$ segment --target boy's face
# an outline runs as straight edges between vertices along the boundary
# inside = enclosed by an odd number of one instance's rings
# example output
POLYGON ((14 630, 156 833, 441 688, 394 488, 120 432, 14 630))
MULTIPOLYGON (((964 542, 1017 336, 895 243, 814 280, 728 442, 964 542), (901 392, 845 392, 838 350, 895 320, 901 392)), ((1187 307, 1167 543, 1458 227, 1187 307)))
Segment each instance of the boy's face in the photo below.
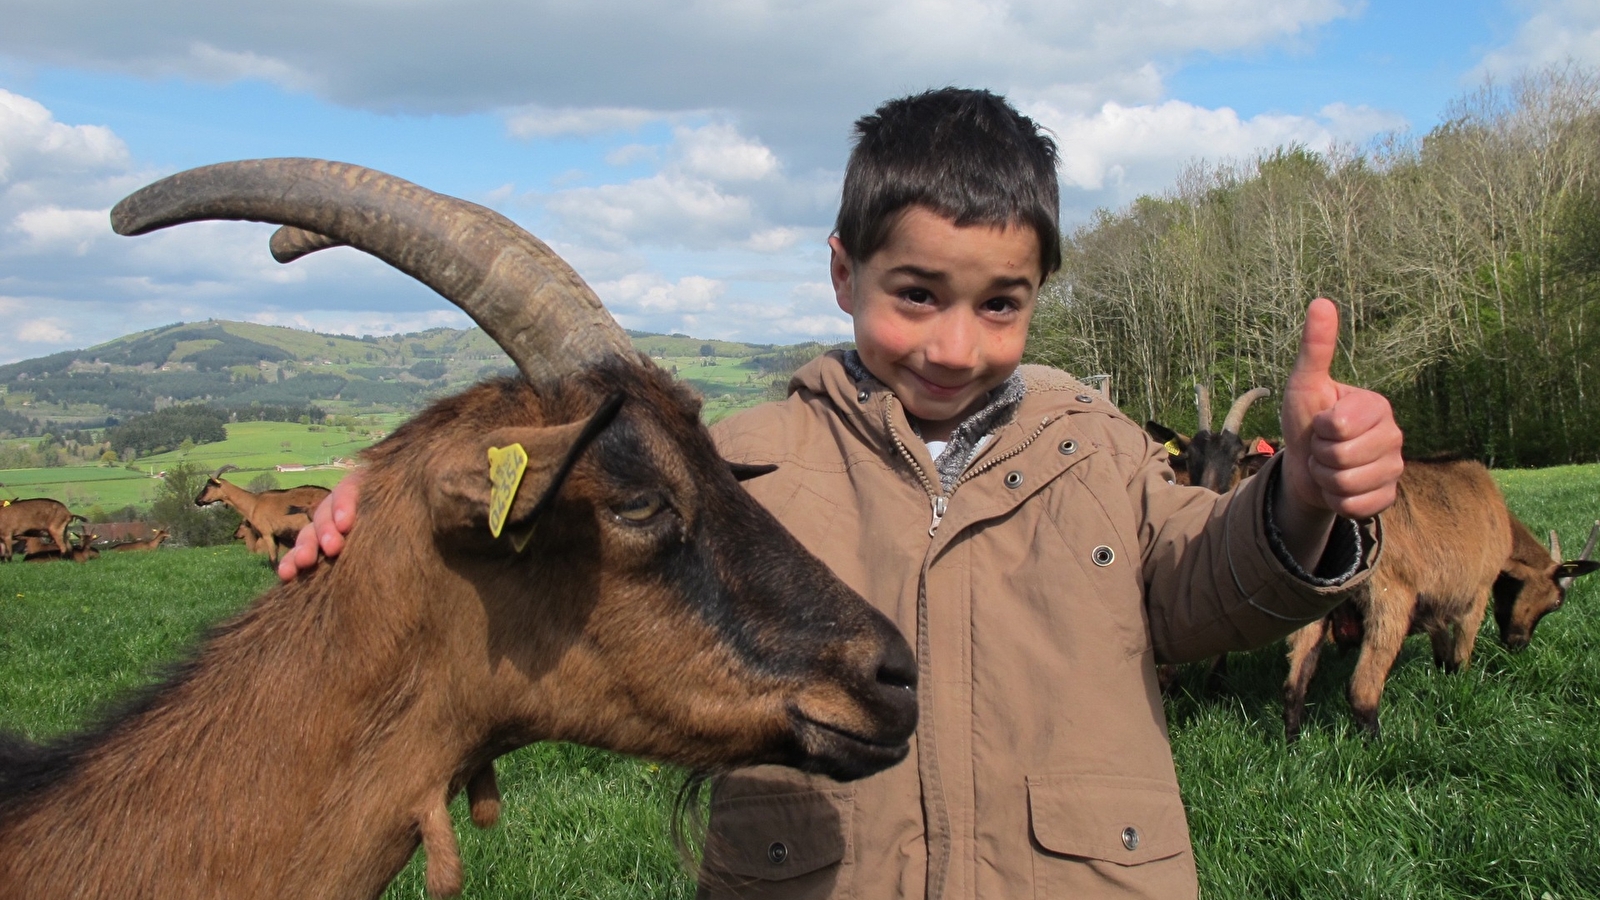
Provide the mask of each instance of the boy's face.
POLYGON ((839 307, 853 317, 857 349, 866 368, 894 391, 909 413, 921 421, 924 440, 942 440, 1019 366, 1042 277, 1038 238, 1031 226, 961 226, 923 207, 912 206, 903 212, 883 247, 866 260, 852 260, 837 237, 829 239, 832 252, 830 270, 839 307))

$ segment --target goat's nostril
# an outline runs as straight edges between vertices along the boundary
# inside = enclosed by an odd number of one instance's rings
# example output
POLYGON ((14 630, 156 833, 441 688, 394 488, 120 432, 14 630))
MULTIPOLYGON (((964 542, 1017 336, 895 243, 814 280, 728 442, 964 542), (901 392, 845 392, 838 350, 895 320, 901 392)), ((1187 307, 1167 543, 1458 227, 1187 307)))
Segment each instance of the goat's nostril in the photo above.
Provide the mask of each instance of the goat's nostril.
POLYGON ((879 685, 887 687, 914 689, 917 683, 917 669, 915 659, 903 642, 896 641, 886 648, 877 668, 876 680, 879 685))

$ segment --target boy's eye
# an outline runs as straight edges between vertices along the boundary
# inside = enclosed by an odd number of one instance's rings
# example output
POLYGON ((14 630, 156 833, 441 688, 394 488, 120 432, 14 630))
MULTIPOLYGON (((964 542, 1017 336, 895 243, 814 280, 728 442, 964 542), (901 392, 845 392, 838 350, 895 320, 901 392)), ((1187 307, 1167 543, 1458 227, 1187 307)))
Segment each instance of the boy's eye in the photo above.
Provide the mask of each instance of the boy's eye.
POLYGON ((984 304, 985 310, 998 313, 1005 312, 1009 312, 1019 308, 1019 304, 1011 298, 1007 297, 997 297, 987 300, 984 304))
POLYGON ((915 304, 931 304, 934 300, 933 295, 925 289, 919 288, 912 288, 903 291, 901 295, 903 299, 915 304))

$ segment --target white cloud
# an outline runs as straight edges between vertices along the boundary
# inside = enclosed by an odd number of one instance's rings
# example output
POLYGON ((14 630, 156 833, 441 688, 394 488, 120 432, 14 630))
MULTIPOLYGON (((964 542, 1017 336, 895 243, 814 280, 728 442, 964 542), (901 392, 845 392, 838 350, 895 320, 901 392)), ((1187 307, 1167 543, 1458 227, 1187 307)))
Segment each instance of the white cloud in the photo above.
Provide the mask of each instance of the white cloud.
POLYGON ((38 318, 23 321, 14 326, 14 335, 17 340, 27 343, 62 344, 72 340, 72 335, 61 320, 53 318, 38 318))
POLYGON ((567 136, 585 136, 613 131, 631 131, 662 118, 661 114, 639 109, 607 107, 550 109, 538 106, 529 106, 507 111, 505 115, 507 130, 514 136, 522 139, 567 136))
POLYGON ((1265 114, 1243 119, 1230 108, 1210 109, 1171 99, 1160 104, 1135 106, 1107 103, 1093 114, 1066 113, 1041 104, 1026 110, 1057 134, 1060 153, 1060 176, 1065 220, 1082 219, 1093 206, 1119 207, 1142 194, 1158 193, 1168 186, 1185 165, 1200 158, 1214 162, 1243 159, 1278 146, 1299 144, 1320 152, 1336 145, 1359 145, 1381 133, 1406 126, 1403 118, 1369 108, 1334 104, 1323 109, 1319 117, 1265 114))
POLYGON ((694 313, 711 311, 726 289, 724 282, 700 276, 686 276, 672 283, 654 272, 639 272, 614 281, 597 283, 593 286, 609 309, 620 315, 631 313, 648 316, 694 313))
POLYGON ((1600 5, 1590 0, 1523 0, 1520 5, 1532 11, 1508 45, 1486 55, 1476 74, 1504 76, 1526 69, 1561 64, 1570 60, 1591 66, 1600 65, 1600 5))
POLYGON ((718 123, 698 128, 676 128, 675 167, 686 174, 720 182, 758 180, 777 173, 778 163, 772 151, 760 143, 740 135, 732 126, 718 123))
POLYGON ((32 99, 0 89, 0 184, 10 188, 36 178, 91 175, 129 165, 126 145, 109 129, 91 125, 70 126, 56 121, 47 108, 32 99))
POLYGON ((109 210, 68 210, 53 206, 46 206, 24 211, 17 215, 12 224, 13 229, 25 236, 28 242, 35 247, 47 245, 70 248, 72 253, 81 256, 87 253, 92 243, 112 234, 108 222, 109 210))

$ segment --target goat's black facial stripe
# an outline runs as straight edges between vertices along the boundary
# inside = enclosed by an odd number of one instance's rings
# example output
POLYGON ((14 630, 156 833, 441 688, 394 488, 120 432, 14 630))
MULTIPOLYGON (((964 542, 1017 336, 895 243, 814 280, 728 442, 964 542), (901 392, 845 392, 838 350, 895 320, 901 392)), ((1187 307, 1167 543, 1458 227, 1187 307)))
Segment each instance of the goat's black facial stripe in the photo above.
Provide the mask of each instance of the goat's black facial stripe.
POLYGON ((626 398, 624 394, 618 393, 613 396, 593 414, 570 448, 560 467, 526 521, 534 521, 552 501, 584 450, 615 420, 626 398))

